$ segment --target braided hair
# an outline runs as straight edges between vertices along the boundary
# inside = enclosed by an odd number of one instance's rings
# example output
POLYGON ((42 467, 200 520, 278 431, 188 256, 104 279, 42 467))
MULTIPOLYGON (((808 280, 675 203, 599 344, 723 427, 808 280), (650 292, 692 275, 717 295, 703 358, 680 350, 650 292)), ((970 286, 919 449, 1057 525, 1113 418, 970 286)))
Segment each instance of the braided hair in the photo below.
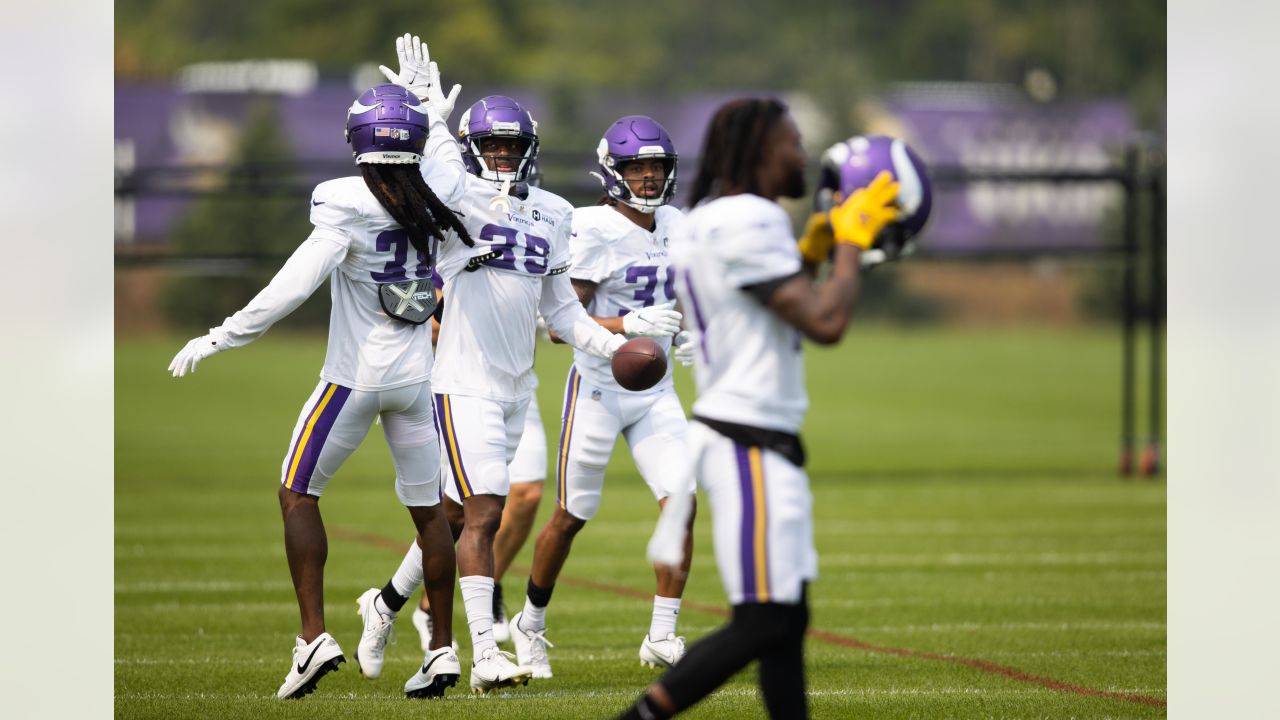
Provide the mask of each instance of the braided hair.
POLYGON ((359 166, 366 185, 386 211, 405 229, 414 248, 425 256, 429 265, 434 265, 434 247, 429 238, 444 242, 444 231, 454 230, 466 245, 474 247, 474 242, 459 219, 435 194, 423 179, 417 164, 388 164, 364 163, 359 166))
POLYGON ((775 98, 740 98, 729 102, 719 108, 710 121, 705 137, 697 175, 693 182, 689 205, 695 206, 708 197, 743 192, 759 194, 757 175, 767 137, 771 130, 787 114, 787 105, 775 98))

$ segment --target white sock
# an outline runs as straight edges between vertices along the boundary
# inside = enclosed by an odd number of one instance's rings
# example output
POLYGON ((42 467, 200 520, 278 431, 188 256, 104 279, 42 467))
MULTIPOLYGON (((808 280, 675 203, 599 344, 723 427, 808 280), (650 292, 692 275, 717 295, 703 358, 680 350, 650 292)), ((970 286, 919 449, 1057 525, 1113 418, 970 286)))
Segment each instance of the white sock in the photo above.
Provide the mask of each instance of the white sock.
POLYGON ((664 640, 669 633, 674 635, 681 603, 681 598, 668 598, 654 595, 651 624, 648 635, 651 640, 664 640))
POLYGON ((409 599, 423 582, 422 552, 415 539, 405 555, 399 567, 391 579, 392 584, 398 594, 409 599))
POLYGON ((498 648, 492 632, 493 621, 492 603, 494 579, 484 576, 468 576, 458 579, 461 590, 473 646, 473 658, 480 659, 489 648, 498 648))
POLYGON ((533 631, 544 630, 546 626, 546 606, 540 607, 533 605, 531 601, 526 597, 521 619, 520 626, 523 629, 533 631))

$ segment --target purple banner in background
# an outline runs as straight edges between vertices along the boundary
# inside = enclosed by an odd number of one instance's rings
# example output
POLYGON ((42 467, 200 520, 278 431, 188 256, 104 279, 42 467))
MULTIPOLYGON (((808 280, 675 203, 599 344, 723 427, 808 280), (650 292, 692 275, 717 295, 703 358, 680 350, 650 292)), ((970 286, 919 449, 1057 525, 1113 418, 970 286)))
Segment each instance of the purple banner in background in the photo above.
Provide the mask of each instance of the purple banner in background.
MULTIPOLYGON (((955 85, 895 92, 886 101, 885 133, 904 137, 932 167, 961 167, 972 170, 1019 172, 1074 171, 1100 172, 1120 166, 1123 150, 1134 134, 1133 121, 1124 101, 1100 101, 1071 105, 1034 103, 1013 92, 961 90, 955 85)), ((937 253, 993 250, 1086 249, 1103 245, 1105 219, 1119 210, 1123 193, 1115 182, 983 182, 935 187, 933 215, 920 238, 921 247, 937 253)))

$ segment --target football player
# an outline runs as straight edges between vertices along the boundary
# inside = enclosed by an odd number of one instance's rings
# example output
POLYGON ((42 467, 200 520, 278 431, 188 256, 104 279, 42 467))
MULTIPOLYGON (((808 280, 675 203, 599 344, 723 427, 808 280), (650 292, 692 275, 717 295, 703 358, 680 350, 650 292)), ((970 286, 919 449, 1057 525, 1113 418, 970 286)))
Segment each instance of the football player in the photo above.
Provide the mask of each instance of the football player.
MULTIPOLYGON (((547 460, 546 434, 542 424, 536 391, 538 383, 535 375, 524 427, 515 455, 508 467, 511 487, 502 515, 498 532, 494 539, 494 564, 493 629, 495 640, 500 643, 510 642, 510 631, 503 598, 502 580, 511 563, 523 547, 529 536, 541 501, 546 476, 547 460)), ((431 618, 429 595, 424 592, 412 616, 412 621, 419 634, 423 649, 427 648, 433 633, 431 618)), ((535 163, 528 180, 532 186, 541 187, 539 174, 535 163)), ((545 323, 539 319, 540 336, 547 337, 545 323)))
MULTIPOLYGON (((300 611, 302 631, 296 639, 291 667, 276 697, 297 699, 313 691, 319 679, 346 660, 336 640, 325 629, 322 589, 328 542, 317 503, 330 480, 379 417, 396 467, 395 491, 409 510, 424 549, 420 566, 433 600, 447 607, 452 602, 455 556, 447 519, 440 509, 440 450, 434 424, 430 376, 433 356, 429 318, 435 303, 429 276, 441 250, 456 254, 475 245, 453 211, 464 188, 447 173, 442 181, 434 166, 447 160, 423 160, 423 154, 445 156, 434 148, 454 146, 442 117, 399 85, 378 85, 362 94, 349 109, 345 131, 362 176, 334 179, 317 185, 311 197, 312 233, 265 288, 242 309, 205 335, 188 342, 168 368, 176 378, 195 371, 199 362, 213 354, 250 343, 303 302, 327 279, 333 296, 328 347, 318 386, 304 405, 283 462, 279 498, 284 523, 286 552, 300 611)), ((452 631, 446 619, 435 635, 430 684, 440 693, 459 679, 460 664, 447 643, 452 631)))
MULTIPOLYGON (((552 677, 546 636, 546 607, 575 537, 595 515, 600 504, 606 466, 618 435, 625 438, 641 475, 661 507, 672 491, 665 484, 684 477, 686 420, 668 368, 667 376, 651 389, 638 392, 625 390, 614 381, 609 362, 578 350, 567 379, 556 475, 557 502, 553 514, 538 536, 523 610, 511 619, 511 634, 520 664, 533 668, 535 678, 552 677)), ((683 214, 669 204, 676 191, 677 155, 668 131, 650 117, 634 115, 621 118, 605 131, 596 151, 605 195, 599 205, 574 209, 570 277, 582 303, 604 328, 629 335, 653 337, 666 352, 680 327, 668 257, 668 238, 683 214)), ((642 664, 672 667, 684 653, 684 640, 674 632, 692 551, 686 544, 684 564, 678 569, 656 567, 657 582, 650 627, 638 651, 642 664)))
MULTIPOLYGON (((444 304, 432 382, 437 422, 443 443, 444 482, 451 521, 461 524, 457 550, 458 571, 473 647, 471 688, 478 693, 528 682, 532 670, 511 662, 510 655, 499 650, 493 632, 494 540, 510 485, 509 466, 522 434, 534 382, 533 353, 539 311, 549 328, 572 345, 598 357, 609 358, 626 340, 595 323, 581 306, 567 275, 572 208, 566 201, 526 182, 538 148, 537 125, 529 112, 508 96, 488 96, 473 104, 460 119, 458 135, 465 172, 460 174, 465 187, 459 213, 476 246, 464 248, 455 243, 442 247, 438 269, 444 281, 444 304)), ((396 79, 415 92, 438 94, 438 70, 402 38, 397 43, 401 67, 396 79)), ((407 601, 405 578, 392 578, 380 593, 387 606, 407 601)), ((459 156, 458 145, 434 146, 434 158, 450 169, 459 156)), ((433 619, 438 626, 452 608, 432 601, 433 619)), ((409 554, 421 551, 415 542, 409 554)))
MULTIPOLYGON (((730 624, 691 646, 685 658, 652 686, 621 718, 667 718, 691 706, 755 659, 765 708, 771 718, 807 718, 802 640, 808 623, 807 585, 817 575, 817 556, 813 539, 812 504, 799 432, 807 407, 801 339, 825 344, 837 343, 848 325, 857 296, 860 255, 897 213, 894 204, 898 189, 887 171, 830 211, 827 224, 813 222, 803 242, 819 259, 834 244, 831 272, 816 284, 812 264, 805 261, 778 197, 799 198, 804 192, 804 153, 796 126, 783 102, 769 98, 742 98, 723 105, 710 120, 690 201, 693 208, 672 241, 672 262, 677 268, 677 294, 691 316, 696 334, 695 373, 698 395, 694 405, 688 447, 693 473, 710 500, 718 570, 733 609, 730 624)), ((651 559, 669 563, 680 558, 684 494, 676 493, 664 512, 649 548, 651 559)))
MULTIPOLYGON (((494 541, 495 580, 493 606, 495 639, 500 643, 510 641, 509 627, 503 602, 501 579, 529 536, 541 499, 547 464, 546 436, 542 425, 536 393, 537 379, 535 375, 535 393, 531 395, 524 428, 514 457, 509 466, 511 488, 494 541)), ((412 615, 412 622, 419 635, 422 651, 427 652, 434 633, 430 610, 430 595, 424 592, 412 615)), ((368 654, 382 656, 391 627, 385 627, 368 613, 364 605, 360 605, 358 613, 366 622, 368 654)), ((443 280, 434 272, 432 280, 438 297, 442 297, 443 280)), ((438 335, 439 323, 433 320, 433 345, 438 335)), ((545 336, 545 324, 540 323, 540 333, 545 336)), ((406 594, 411 594, 415 588, 406 589, 406 594)), ((419 577, 415 571, 411 577, 419 577)), ((453 649, 458 647, 455 639, 453 649)), ((415 556, 408 559, 415 562, 415 556)))

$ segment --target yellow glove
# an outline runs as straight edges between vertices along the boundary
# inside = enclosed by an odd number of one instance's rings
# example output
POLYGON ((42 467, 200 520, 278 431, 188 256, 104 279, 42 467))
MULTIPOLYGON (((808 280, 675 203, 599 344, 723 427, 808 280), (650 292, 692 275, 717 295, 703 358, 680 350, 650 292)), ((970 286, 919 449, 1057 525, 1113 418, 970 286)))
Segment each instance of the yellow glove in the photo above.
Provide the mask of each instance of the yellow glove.
POLYGON ((895 204, 900 184, 892 180, 892 174, 886 170, 879 173, 869 185, 854 192, 848 199, 831 210, 829 216, 835 242, 851 244, 864 250, 870 248, 879 232, 887 224, 897 219, 899 213, 895 204))
POLYGON ((817 265, 825 261, 829 256, 835 241, 831 226, 826 213, 820 212, 815 212, 809 218, 803 233, 798 242, 799 251, 805 261, 817 265))

